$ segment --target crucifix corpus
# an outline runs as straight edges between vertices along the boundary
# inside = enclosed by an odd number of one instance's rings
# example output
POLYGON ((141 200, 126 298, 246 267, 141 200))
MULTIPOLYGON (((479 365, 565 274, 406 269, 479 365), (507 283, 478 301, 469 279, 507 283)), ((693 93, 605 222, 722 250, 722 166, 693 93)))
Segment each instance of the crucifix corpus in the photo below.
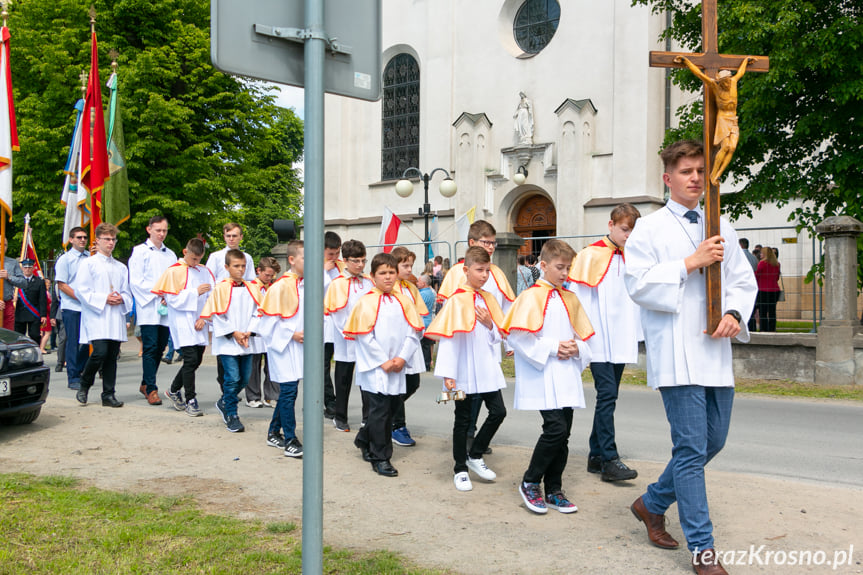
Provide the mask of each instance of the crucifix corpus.
MULTIPOLYGON (((769 59, 764 56, 748 56, 720 54, 718 50, 717 11, 717 0, 702 0, 702 53, 687 53, 651 51, 649 61, 651 67, 674 68, 686 67, 704 82, 704 126, 703 139, 705 151, 705 239, 720 234, 720 218, 719 179, 730 163, 739 138, 736 110, 737 106, 737 82, 747 70, 753 72, 766 72, 769 68, 769 59)), ((723 312, 721 308, 721 264, 717 262, 709 266, 706 271, 707 313, 708 333, 713 333, 720 322, 723 312)))

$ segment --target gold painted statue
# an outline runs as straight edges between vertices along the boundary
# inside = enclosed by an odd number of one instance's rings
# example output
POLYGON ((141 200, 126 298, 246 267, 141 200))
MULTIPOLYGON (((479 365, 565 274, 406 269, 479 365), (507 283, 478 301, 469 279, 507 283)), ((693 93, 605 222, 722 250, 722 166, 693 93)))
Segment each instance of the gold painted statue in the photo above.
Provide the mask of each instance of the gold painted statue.
POLYGON ((715 100, 717 111, 714 144, 719 146, 710 175, 711 184, 717 185, 722 174, 729 165, 739 140, 739 132, 737 110, 737 82, 744 75, 747 65, 756 62, 757 58, 749 56, 743 60, 736 74, 732 76, 729 70, 720 70, 715 79, 707 76, 685 56, 679 56, 674 59, 674 63, 684 63, 690 71, 711 88, 715 100))

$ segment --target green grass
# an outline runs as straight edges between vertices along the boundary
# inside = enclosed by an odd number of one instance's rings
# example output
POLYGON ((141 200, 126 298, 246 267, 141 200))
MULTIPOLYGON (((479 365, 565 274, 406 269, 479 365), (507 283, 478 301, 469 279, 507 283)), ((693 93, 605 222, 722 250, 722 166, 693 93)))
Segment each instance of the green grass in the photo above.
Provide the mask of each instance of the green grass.
MULTIPOLYGON (((81 486, 78 480, 67 477, 37 477, 21 474, 0 474, 0 572, 7 574, 198 573, 206 574, 267 573, 301 573, 301 532, 294 523, 251 521, 203 513, 191 498, 110 492, 81 486)), ((409 565, 403 558, 388 552, 358 553, 324 548, 324 573, 355 574, 437 573, 409 565)))

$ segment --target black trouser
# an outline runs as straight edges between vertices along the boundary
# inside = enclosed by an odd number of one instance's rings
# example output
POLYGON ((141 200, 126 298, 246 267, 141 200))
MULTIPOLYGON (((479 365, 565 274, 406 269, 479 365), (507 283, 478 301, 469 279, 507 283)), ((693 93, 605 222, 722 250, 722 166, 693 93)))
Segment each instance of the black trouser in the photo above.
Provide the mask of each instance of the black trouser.
POLYGON ((140 325, 142 341, 142 376, 141 385, 145 386, 147 395, 157 389, 157 373, 168 341, 170 337, 170 331, 168 326, 160 325, 140 325))
POLYGON ((91 341, 92 351, 81 373, 80 385, 82 390, 88 390, 93 386, 96 374, 101 370, 102 374, 102 399, 106 399, 114 395, 115 390, 117 363, 121 341, 102 339, 91 341))
POLYGON ((40 329, 41 325, 39 320, 32 321, 22 322, 14 321, 14 331, 23 335, 27 336, 35 341, 37 345, 41 343, 41 336, 40 329))
POLYGON ((539 483, 544 481, 546 494, 562 489, 562 475, 568 459, 568 440, 570 435, 573 417, 573 407, 566 408, 540 411, 543 420, 542 433, 537 442, 528 468, 523 477, 523 481, 527 483, 539 483))
POLYGON ((331 376, 332 362, 334 351, 334 345, 331 341, 324 344, 324 401, 325 411, 331 413, 335 412, 336 395, 334 390, 333 381, 331 376))
POLYGON ((435 341, 426 337, 422 337, 420 342, 423 356, 425 364, 426 371, 430 371, 431 369, 432 358, 435 341))
POLYGON ((280 388, 279 384, 272 381, 270 377, 269 370, 268 361, 266 357, 266 353, 252 355, 252 372, 245 390, 246 402, 265 399, 273 401, 277 401, 280 394, 280 388), (261 373, 262 363, 264 376, 262 383, 261 373))
POLYGON ((596 395, 595 409, 591 434, 589 440, 589 457, 599 456, 603 462, 609 461, 619 457, 615 439, 615 430, 614 415, 619 392, 619 387, 625 364, 605 362, 591 362, 590 367, 593 376, 596 395))
POLYGON ((183 388, 186 402, 187 401, 196 397, 196 390, 195 386, 196 376, 196 370, 200 366, 206 347, 205 345, 193 345, 180 348, 179 354, 182 358, 183 362, 172 383, 170 389, 173 394, 183 388))
POLYGON ((467 471, 466 460, 468 455, 473 459, 482 458, 493 437, 506 416, 506 410, 501 390, 492 392, 473 394, 468 394, 464 400, 454 401, 455 409, 453 432, 453 457, 455 461, 454 469, 455 473, 467 471), (478 398, 481 404, 484 401, 488 410, 488 416, 476 435, 470 450, 470 455, 467 451, 467 435, 474 398, 478 398))
POLYGON ((393 412, 400 399, 400 395, 387 395, 362 391, 362 395, 368 406, 368 416, 366 424, 359 430, 354 443, 361 448, 368 448, 372 462, 388 461, 392 456, 393 450, 391 433, 393 412))
POLYGON ((335 403, 333 410, 336 422, 345 425, 348 423, 348 405, 352 384, 355 362, 335 361, 334 381, 335 403))
POLYGON ((406 374, 406 393, 399 396, 399 401, 395 408, 393 416, 393 429, 397 429, 406 426, 406 419, 404 402, 409 398, 417 391, 420 385, 420 374, 406 374))
POLYGON ((776 332, 776 310, 778 299, 780 292, 759 291, 757 295, 757 305, 759 312, 760 332, 776 332))

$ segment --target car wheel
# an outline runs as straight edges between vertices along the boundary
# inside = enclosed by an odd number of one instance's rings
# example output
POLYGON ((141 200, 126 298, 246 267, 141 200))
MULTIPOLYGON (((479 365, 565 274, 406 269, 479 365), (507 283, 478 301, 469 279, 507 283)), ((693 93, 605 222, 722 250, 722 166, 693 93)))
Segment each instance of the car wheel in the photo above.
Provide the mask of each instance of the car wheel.
POLYGON ((40 407, 32 411, 10 418, 7 421, 12 425, 18 425, 29 424, 35 421, 39 417, 41 410, 41 405, 40 407))

